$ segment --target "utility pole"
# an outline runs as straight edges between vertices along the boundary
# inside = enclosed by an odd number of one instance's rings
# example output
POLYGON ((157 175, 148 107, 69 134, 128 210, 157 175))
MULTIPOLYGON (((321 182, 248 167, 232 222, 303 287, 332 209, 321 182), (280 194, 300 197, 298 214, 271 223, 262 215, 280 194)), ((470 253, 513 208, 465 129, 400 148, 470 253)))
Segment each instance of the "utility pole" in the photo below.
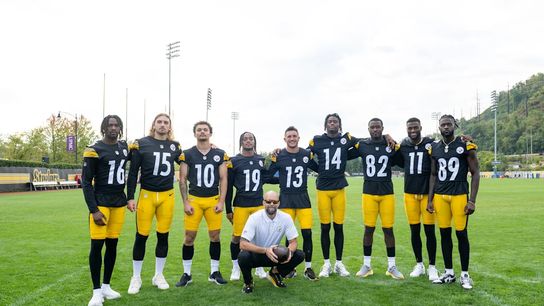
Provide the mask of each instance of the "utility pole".
POLYGON ((211 88, 208 88, 207 94, 207 98, 206 115, 206 121, 208 121, 208 111, 211 110, 212 102, 212 92, 211 88))
POLYGON ((239 118, 239 113, 237 112, 232 112, 231 114, 231 118, 233 121, 233 157, 236 153, 235 152, 236 148, 235 139, 235 123, 239 118))
POLYGON ((125 126, 125 139, 128 143, 128 88, 126 88, 126 103, 125 126))
POLYGON ((166 55, 168 60, 169 66, 169 83, 168 88, 169 94, 168 115, 171 116, 171 59, 175 57, 179 57, 180 45, 180 41, 176 41, 178 42, 171 43, 167 45, 167 51, 166 55))

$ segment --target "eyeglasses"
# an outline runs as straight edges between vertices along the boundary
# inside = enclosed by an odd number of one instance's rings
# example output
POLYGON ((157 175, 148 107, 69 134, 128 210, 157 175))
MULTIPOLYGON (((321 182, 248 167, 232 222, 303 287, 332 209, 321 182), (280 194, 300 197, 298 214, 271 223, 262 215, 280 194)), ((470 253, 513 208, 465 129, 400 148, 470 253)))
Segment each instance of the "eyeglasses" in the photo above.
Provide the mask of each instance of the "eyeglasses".
POLYGON ((265 203, 270 204, 278 204, 279 202, 279 200, 264 200, 265 203))

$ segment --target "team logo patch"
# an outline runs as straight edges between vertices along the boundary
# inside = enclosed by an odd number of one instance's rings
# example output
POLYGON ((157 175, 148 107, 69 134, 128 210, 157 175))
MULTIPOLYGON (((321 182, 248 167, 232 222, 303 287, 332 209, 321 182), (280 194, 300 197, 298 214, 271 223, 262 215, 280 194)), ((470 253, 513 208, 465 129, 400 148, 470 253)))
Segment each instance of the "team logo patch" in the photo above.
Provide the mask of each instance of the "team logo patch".
POLYGON ((458 147, 456 150, 456 151, 458 154, 462 154, 464 151, 465 150, 461 147, 458 147))
POLYGON ((387 153, 391 153, 391 151, 392 151, 390 147, 386 147, 385 149, 387 153))
POLYGON ((176 146, 173 144, 171 144, 170 147, 171 151, 175 151, 176 150, 176 146))
POLYGON ((213 159, 215 162, 219 162, 220 160, 220 156, 216 155, 213 157, 213 159))
POLYGON ((116 150, 115 153, 117 155, 119 155, 119 151, 116 150))
POLYGON ((128 156, 128 153, 126 149, 123 149, 123 152, 124 156, 128 156))
POLYGON ((304 156, 303 158, 303 162, 306 163, 308 163, 309 159, 307 156, 304 156))
POLYGON ((259 160, 259 164, 262 168, 264 165, 262 160, 259 160))
POLYGON ((160 147, 162 149, 165 147, 161 144, 160 147))
POLYGON ((429 143, 428 142, 425 146, 426 151, 427 150, 431 149, 432 145, 429 143))
POLYGON ((341 144, 345 145, 347 142, 348 141, 344 138, 343 138, 340 140, 341 144))

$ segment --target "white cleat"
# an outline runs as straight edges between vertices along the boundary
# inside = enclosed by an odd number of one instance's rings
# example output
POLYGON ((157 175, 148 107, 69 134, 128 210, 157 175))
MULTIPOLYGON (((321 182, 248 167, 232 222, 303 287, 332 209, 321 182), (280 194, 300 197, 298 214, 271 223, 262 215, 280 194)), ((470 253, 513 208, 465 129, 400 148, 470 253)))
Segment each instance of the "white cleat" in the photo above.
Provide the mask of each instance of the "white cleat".
POLYGON ((410 273, 410 277, 418 277, 424 275, 425 275, 425 268, 423 264, 419 264, 419 263, 415 265, 412 272, 410 273))
POLYGON ((257 267, 255 270, 255 275, 261 279, 266 279, 268 277, 268 273, 266 273, 263 267, 257 267))
POLYGON ((374 274, 372 268, 366 265, 363 265, 360 269, 356 274, 357 277, 361 277, 365 278, 374 274))
POLYGON ((152 285, 156 286, 159 289, 164 290, 169 289, 169 285, 166 280, 162 274, 157 274, 159 275, 155 275, 152 279, 152 285))
POLYGON ((325 263, 322 267, 320 272, 319 275, 320 279, 322 277, 329 277, 330 273, 332 273, 332 268, 330 264, 325 263))
POLYGON ((108 286, 109 287, 102 286, 102 294, 104 298, 110 300, 117 299, 121 297, 121 294, 118 292, 112 289, 108 286))
POLYGON ((240 280, 240 274, 241 272, 239 266, 235 265, 237 266, 233 266, 230 278, 231 281, 236 281, 240 280))
POLYGON ((347 270, 344 264, 340 262, 336 262, 334 268, 334 272, 338 274, 339 276, 346 277, 350 276, 350 272, 348 271, 347 270))
POLYGON ((437 269, 433 266, 429 266, 428 270, 427 268, 428 277, 430 281, 434 281, 439 279, 439 275, 437 269))
POLYGON ((99 290, 95 291, 93 289, 93 295, 90 301, 89 300, 88 306, 103 306, 104 299, 103 298, 102 294, 99 290))
POLYGON ((128 290, 128 294, 136 294, 139 292, 142 285, 142 281, 140 277, 138 276, 133 276, 131 279, 130 284, 128 290))
POLYGON ((465 275, 467 276, 461 276, 460 281, 460 285, 461 283, 462 288, 469 290, 473 288, 473 282, 469 275, 465 275))

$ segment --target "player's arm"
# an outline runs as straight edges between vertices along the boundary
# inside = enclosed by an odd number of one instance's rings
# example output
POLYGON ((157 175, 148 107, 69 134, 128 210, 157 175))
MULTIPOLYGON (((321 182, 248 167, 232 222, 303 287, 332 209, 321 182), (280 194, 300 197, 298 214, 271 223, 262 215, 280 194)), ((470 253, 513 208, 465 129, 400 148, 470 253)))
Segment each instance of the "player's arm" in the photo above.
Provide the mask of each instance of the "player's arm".
POLYGON ((227 218, 231 223, 232 225, 233 221, 233 215, 232 204, 233 196, 234 178, 235 180, 234 174, 234 170, 233 168, 232 161, 229 161, 227 165, 227 186, 226 190, 225 207, 227 218))
POLYGON ((435 160, 431 158, 431 172, 429 182, 429 186, 428 201, 426 210, 430 213, 434 213, 434 206, 433 202, 434 194, 434 189, 437 175, 437 171, 436 162, 435 160))
POLYGON ((220 179, 219 183, 220 191, 220 196, 219 201, 214 210, 218 213, 223 211, 225 205, 227 189, 228 189, 228 171, 226 163, 222 163, 219 167, 219 173, 220 179))
POLYGON ((134 196, 137 184, 138 177, 138 173, 140 169, 141 163, 141 155, 138 149, 133 149, 132 152, 131 161, 127 181, 127 195, 128 203, 127 207, 131 212, 135 211, 136 207, 136 202, 135 204, 134 196))
POLYGON ((265 182, 264 180, 263 183, 274 184, 279 184, 279 174, 277 177, 276 174, 279 170, 279 168, 277 164, 277 156, 273 155, 271 157, 271 161, 270 165, 266 171, 268 175, 265 182))
POLYGON ((84 161, 82 171, 82 175, 81 182, 85 200, 88 208, 93 217, 93 221, 98 225, 105 225, 105 217, 99 209, 96 200, 94 188, 92 184, 93 180, 96 175, 98 164, 98 155, 95 150, 91 148, 87 148, 84 152, 84 161))
POLYGON ((360 152, 359 153, 359 148, 361 145, 361 143, 359 142, 352 147, 348 149, 347 154, 348 152, 347 158, 348 160, 352 160, 362 156, 360 152))
POLYGON ((319 168, 315 158, 314 159, 314 155, 311 151, 310 153, 308 165, 308 168, 317 173, 319 168))
POLYGON ((468 153, 467 160, 469 168, 471 175, 471 183, 470 194, 469 199, 465 208, 465 214, 469 215, 475 212, 475 205, 477 194, 479 189, 480 175, 479 166, 479 162, 477 156, 476 150, 469 150, 468 153))
POLYGON ((188 215, 192 215, 194 211, 194 210, 189 201, 188 196, 188 187, 187 183, 188 167, 187 163, 183 162, 182 162, 180 166, 179 173, 179 185, 180 191, 184 205, 184 212, 188 215))

